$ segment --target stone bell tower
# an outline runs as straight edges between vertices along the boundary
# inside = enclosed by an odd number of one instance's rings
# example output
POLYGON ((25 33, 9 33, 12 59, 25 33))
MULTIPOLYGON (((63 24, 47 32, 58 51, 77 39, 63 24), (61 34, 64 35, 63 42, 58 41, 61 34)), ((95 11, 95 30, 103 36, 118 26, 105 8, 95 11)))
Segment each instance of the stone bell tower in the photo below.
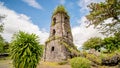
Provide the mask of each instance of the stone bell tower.
POLYGON ((70 18, 67 12, 64 7, 64 6, 61 5, 59 6, 54 10, 51 21, 50 31, 50 35, 47 41, 46 41, 44 53, 43 59, 44 57, 44 61, 49 61, 58 62, 66 60, 69 58, 73 58, 71 57, 76 56, 76 48, 73 43, 73 39, 71 31, 70 22, 69 20, 70 18))

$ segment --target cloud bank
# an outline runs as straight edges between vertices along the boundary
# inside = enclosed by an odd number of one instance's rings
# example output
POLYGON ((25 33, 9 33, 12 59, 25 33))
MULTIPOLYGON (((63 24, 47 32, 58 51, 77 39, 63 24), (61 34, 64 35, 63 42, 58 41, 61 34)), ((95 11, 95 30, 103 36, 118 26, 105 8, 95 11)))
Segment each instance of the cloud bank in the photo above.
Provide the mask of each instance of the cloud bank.
POLYGON ((93 26, 92 26, 88 28, 86 28, 85 20, 86 21, 87 20, 86 17, 83 17, 77 22, 81 24, 78 26, 73 27, 72 30, 73 37, 75 45, 79 48, 80 47, 82 47, 83 43, 89 39, 89 38, 94 37, 103 37, 103 35, 99 33, 99 31, 98 30, 93 28, 93 26))
POLYGON ((3 19, 4 25, 4 31, 2 35, 6 40, 7 41, 11 41, 11 38, 14 33, 20 31, 18 30, 24 31, 29 33, 33 33, 37 34, 40 38, 40 42, 43 44, 48 37, 49 34, 47 32, 40 30, 38 26, 32 23, 31 19, 29 18, 31 17, 29 17, 24 14, 19 14, 14 11, 9 9, 6 7, 1 3, 0 6, 0 14, 2 15, 6 15, 6 17, 4 21, 3 19))
MULTIPOLYGON (((7 41, 11 41, 11 38, 14 33, 19 31, 20 30, 30 33, 34 33, 38 35, 40 37, 40 41, 43 45, 44 43, 48 37, 49 35, 49 33, 45 31, 41 30, 41 28, 40 28, 31 21, 30 17, 29 17, 24 14, 19 14, 12 10, 7 8, 8 7, 5 7, 1 2, 0 7, 0 14, 5 15, 7 15, 6 19, 4 21, 4 31, 2 35, 7 41)), ((77 47, 81 47, 84 42, 91 37, 99 36, 99 37, 103 36, 97 31, 99 30, 93 29, 93 27, 86 28, 85 25, 87 24, 83 23, 87 20, 85 19, 87 18, 83 17, 82 18, 78 20, 78 23, 81 25, 73 27, 72 30, 72 31, 74 42, 77 47)))
MULTIPOLYGON (((89 38, 94 37, 103 37, 101 38, 105 37, 101 34, 100 34, 98 30, 93 28, 93 26, 92 26, 88 28, 86 28, 87 23, 86 25, 85 21, 87 21, 86 17, 84 16, 82 17, 77 21, 79 24, 79 26, 76 26, 72 28, 72 32, 75 45, 79 48, 80 47, 82 47, 83 43, 89 39, 89 38)), ((80 8, 80 14, 84 14, 84 15, 88 14, 89 8, 86 6, 93 2, 95 3, 104 2, 104 0, 80 0, 78 1, 78 5, 80 8)))

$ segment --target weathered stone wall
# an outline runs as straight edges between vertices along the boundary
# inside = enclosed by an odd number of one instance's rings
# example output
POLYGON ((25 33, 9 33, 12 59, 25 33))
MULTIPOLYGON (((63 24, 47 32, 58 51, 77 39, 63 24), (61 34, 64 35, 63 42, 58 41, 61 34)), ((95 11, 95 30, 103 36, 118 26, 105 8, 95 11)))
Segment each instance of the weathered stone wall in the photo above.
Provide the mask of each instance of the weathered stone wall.
POLYGON ((54 61, 59 62, 65 60, 67 60, 68 56, 70 53, 71 52, 67 51, 67 49, 64 45, 60 44, 60 41, 62 40, 54 40, 50 42, 46 45, 47 50, 46 48, 46 53, 44 58, 46 62, 47 61, 54 61), (54 48, 54 49, 53 50, 53 48, 54 48))
POLYGON ((50 22, 54 22, 53 19, 55 18, 56 19, 56 23, 53 25, 51 25, 50 32, 50 37, 54 36, 53 35, 53 30, 57 31, 56 32, 55 35, 61 37, 67 37, 67 35, 69 39, 67 39, 73 41, 73 39, 70 26, 69 17, 68 19, 67 17, 64 13, 62 14, 63 13, 58 13, 52 17, 52 21, 50 22), (67 19, 65 21, 65 18, 67 18, 67 19))
POLYGON ((69 48, 68 47, 68 46, 73 47, 74 47, 72 34, 71 31, 69 17, 64 13, 59 13, 55 14, 53 17, 52 15, 52 19, 50 29, 50 35, 47 41, 46 42, 44 54, 43 58, 44 56, 44 61, 59 62, 64 60, 68 60, 67 59, 72 57, 70 56, 75 54, 72 53, 71 55, 71 52, 69 48), (65 44, 63 43, 62 45, 62 43, 64 40, 65 44))

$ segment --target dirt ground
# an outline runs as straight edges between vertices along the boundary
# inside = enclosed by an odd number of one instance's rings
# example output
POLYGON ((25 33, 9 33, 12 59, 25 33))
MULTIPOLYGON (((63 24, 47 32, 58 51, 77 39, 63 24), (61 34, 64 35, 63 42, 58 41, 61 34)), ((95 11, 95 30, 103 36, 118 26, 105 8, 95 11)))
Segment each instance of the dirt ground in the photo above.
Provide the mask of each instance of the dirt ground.
POLYGON ((8 60, 4 59, 6 60, 0 60, 0 68, 13 68, 12 63, 12 61, 7 59, 8 60))

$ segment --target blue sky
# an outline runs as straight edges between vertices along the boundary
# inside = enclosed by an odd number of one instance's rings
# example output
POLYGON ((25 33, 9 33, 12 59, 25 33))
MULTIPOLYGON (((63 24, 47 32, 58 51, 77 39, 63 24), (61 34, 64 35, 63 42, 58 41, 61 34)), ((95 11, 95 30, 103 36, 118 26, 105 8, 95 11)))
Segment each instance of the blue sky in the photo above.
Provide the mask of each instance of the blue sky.
POLYGON ((37 34, 40 38, 40 41, 43 45, 49 36, 49 34, 51 19, 52 13, 56 7, 56 6, 61 5, 61 4, 65 6, 70 16, 70 21, 71 27, 73 38, 74 43, 77 47, 81 47, 84 42, 91 37, 100 36, 100 37, 102 36, 98 31, 98 30, 93 28, 93 27, 86 28, 86 24, 85 21, 87 20, 85 16, 86 15, 89 13, 89 8, 87 8, 87 5, 93 2, 100 2, 105 0, 0 0, 0 15, 6 15, 6 17, 3 21, 4 25, 4 33, 3 31, 2 35, 6 41, 10 42, 14 33, 18 32, 19 30, 24 31, 29 33, 33 33, 37 34))
MULTIPOLYGON (((38 8, 30 6, 29 4, 24 1, 26 0, 2 0, 0 1, 5 3, 3 4, 10 9, 13 10, 18 13, 23 14, 24 14, 30 17, 34 24, 38 25, 40 29, 41 28, 49 29, 49 27, 51 20, 52 13, 56 6, 61 5, 59 4, 63 4, 66 8, 69 13, 70 17, 71 17, 70 22, 71 20, 71 26, 73 27, 77 25, 78 25, 77 20, 86 14, 80 14, 80 10, 79 10, 81 7, 80 8, 78 4, 79 0, 67 0, 67 1, 62 3, 62 0, 61 1, 59 0, 36 0, 36 1, 41 7, 42 8, 38 8)), ((86 12, 85 10, 84 12, 86 12)))

